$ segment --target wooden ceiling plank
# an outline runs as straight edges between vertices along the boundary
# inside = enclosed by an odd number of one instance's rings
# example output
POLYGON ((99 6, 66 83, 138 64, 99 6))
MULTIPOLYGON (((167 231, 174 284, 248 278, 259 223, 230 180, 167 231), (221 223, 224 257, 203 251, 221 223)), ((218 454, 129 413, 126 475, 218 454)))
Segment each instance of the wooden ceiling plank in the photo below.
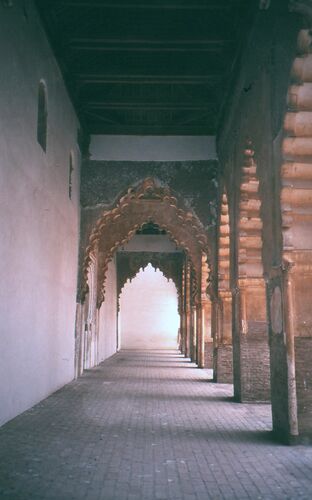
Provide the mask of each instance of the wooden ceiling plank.
MULTIPOLYGON (((208 3, 206 0, 166 1, 159 1, 161 0, 153 1, 149 0, 140 2, 123 2, 119 1, 111 2, 113 1, 75 0, 46 0, 45 4, 52 6, 61 6, 94 9, 115 9, 155 10, 192 10, 209 11, 228 10, 232 8, 233 0, 210 0, 208 3)), ((241 2, 241 0, 235 0, 236 3, 241 2)))
POLYGON ((87 84, 115 83, 120 84, 169 84, 186 85, 190 84, 194 85, 212 81, 216 82, 220 79, 221 73, 205 75, 169 75, 171 76, 163 75, 111 75, 107 75, 101 74, 97 75, 85 74, 75 74, 81 84, 87 84))
POLYGON ((114 103, 105 103, 96 105, 88 104, 81 109, 92 109, 99 110, 97 109, 108 110, 182 110, 190 110, 194 111, 211 110, 212 105, 207 103, 200 105, 188 104, 180 103, 182 104, 148 103, 136 103, 121 103, 120 104, 114 103))

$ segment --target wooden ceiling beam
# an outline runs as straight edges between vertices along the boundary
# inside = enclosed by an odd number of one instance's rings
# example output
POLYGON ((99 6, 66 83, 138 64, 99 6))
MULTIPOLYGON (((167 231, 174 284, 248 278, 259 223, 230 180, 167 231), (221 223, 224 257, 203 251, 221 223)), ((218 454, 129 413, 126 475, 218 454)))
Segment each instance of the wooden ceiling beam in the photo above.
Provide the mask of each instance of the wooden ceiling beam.
POLYGON ((145 45, 141 44, 135 45, 127 45, 127 43, 122 44, 93 45, 73 45, 69 48, 74 51, 91 52, 143 52, 153 53, 158 52, 183 52, 181 53, 190 52, 196 53, 201 52, 209 52, 220 53, 224 52, 225 44, 223 45, 219 44, 199 45, 194 44, 190 45, 185 44, 184 46, 180 45, 176 45, 166 46, 165 45, 159 46, 145 45))
MULTIPOLYGON (((46 0, 45 4, 52 6, 76 7, 92 9, 96 8, 107 9, 119 9, 152 10, 182 10, 221 11, 232 9, 233 0, 216 0, 207 2, 206 0, 185 0, 183 1, 163 0, 135 2, 131 1, 130 2, 117 0, 115 2, 106 0, 107 1, 67 0, 46 0)), ((240 2, 240 0, 235 0, 236 4, 240 2)))
POLYGON ((83 44, 87 45, 92 44, 104 46, 107 44, 116 45, 137 45, 168 46, 172 45, 177 46, 183 45, 188 46, 203 46, 218 45, 223 46, 234 42, 234 38, 203 38, 201 39, 195 38, 175 39, 177 38, 167 39, 141 38, 120 38, 116 37, 112 38, 92 37, 68 37, 68 45, 83 44))
POLYGON ((115 83, 122 84, 161 84, 194 85, 213 82, 218 82, 222 76, 220 73, 216 74, 202 75, 172 75, 168 76, 160 75, 108 75, 100 74, 96 75, 92 74, 85 74, 81 73, 76 75, 78 82, 78 86, 89 84, 115 83))
POLYGON ((195 111, 212 111, 213 103, 206 103, 200 104, 188 103, 180 102, 182 103, 146 102, 142 103, 138 102, 130 102, 92 103, 89 102, 82 106, 82 110, 114 110, 118 111, 133 110, 137 111, 146 110, 182 111, 186 110, 195 111))
POLYGON ((120 134, 208 135, 215 131, 220 106, 224 99, 224 94, 240 34, 240 18, 244 17, 251 0, 44 0, 34 0, 39 12, 80 118, 89 133, 120 134))
POLYGON ((108 135, 181 135, 214 135, 215 131, 215 124, 211 125, 182 126, 176 125, 141 125, 107 125, 96 123, 88 122, 88 130, 90 134, 99 135, 99 134, 108 135))

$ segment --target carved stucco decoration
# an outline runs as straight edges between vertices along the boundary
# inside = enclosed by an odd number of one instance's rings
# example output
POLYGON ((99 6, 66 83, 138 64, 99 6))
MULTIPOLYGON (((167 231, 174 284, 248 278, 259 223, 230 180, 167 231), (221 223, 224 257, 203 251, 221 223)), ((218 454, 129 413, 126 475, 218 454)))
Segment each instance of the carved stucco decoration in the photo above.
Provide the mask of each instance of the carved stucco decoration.
POLYGON ((104 212, 97 222, 90 236, 83 267, 83 280, 81 294, 82 302, 88 289, 87 282, 88 267, 90 260, 90 254, 97 246, 99 262, 98 285, 98 308, 104 300, 104 286, 106 273, 109 262, 113 257, 118 247, 125 245, 142 225, 148 222, 154 222, 167 232, 176 245, 184 250, 189 258, 197 280, 200 284, 201 277, 202 255, 203 251, 209 257, 209 251, 207 237, 203 226, 197 217, 192 212, 180 207, 177 198, 172 195, 168 188, 160 185, 152 178, 148 178, 136 187, 131 187, 125 195, 121 198, 113 209, 104 212))
POLYGON ((225 191, 223 192, 221 203, 221 208, 219 232, 218 260, 218 266, 219 270, 218 275, 219 286, 219 290, 230 290, 230 231, 229 216, 228 199, 225 191))
POLYGON ((167 279, 171 279, 174 283, 177 290, 179 306, 179 312, 181 309, 182 285, 182 273, 184 258, 184 253, 178 253, 146 252, 122 252, 117 254, 117 295, 119 300, 122 290, 127 281, 128 280, 132 280, 138 273, 141 268, 145 268, 150 263, 155 270, 160 270, 167 279))
POLYGON ((202 263, 201 284, 201 296, 202 302, 206 300, 208 299, 206 298, 212 298, 212 282, 211 280, 212 274, 210 271, 210 267, 207 254, 203 252, 202 255, 202 263))
POLYGON ((281 180, 282 184, 281 195, 282 225, 283 231, 283 254, 285 259, 292 260, 291 254, 297 250, 306 250, 312 248, 312 234, 311 230, 312 222, 312 111, 312 72, 311 33, 307 30, 300 30, 297 47, 298 55, 293 62, 291 74, 292 81, 288 91, 287 102, 288 107, 284 121, 284 138, 282 146, 283 163, 281 169, 281 180))

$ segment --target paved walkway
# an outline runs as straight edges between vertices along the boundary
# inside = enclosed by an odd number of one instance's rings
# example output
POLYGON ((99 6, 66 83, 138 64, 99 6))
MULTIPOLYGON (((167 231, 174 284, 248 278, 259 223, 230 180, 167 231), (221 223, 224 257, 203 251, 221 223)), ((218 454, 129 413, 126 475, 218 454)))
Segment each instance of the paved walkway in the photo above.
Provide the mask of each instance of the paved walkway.
POLYGON ((172 351, 126 352, 120 353, 65 387, 0 429, 0 499, 69 500, 142 500, 171 499, 196 500, 219 499, 312 499, 312 447, 290 447, 273 444, 270 432, 271 421, 269 405, 238 404, 231 401, 232 388, 228 385, 217 385, 207 380, 208 371, 200 370, 177 353, 172 351))

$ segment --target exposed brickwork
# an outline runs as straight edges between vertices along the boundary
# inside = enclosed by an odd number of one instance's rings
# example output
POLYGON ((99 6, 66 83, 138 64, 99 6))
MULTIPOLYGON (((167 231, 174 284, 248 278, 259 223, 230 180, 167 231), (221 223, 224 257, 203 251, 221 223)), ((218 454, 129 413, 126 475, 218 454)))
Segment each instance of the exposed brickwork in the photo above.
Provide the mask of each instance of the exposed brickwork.
POLYGON ((236 400, 244 402, 253 401, 270 401, 270 358, 268 340, 258 333, 247 335, 242 334, 239 338, 235 339, 233 346, 234 352, 234 380, 236 376, 237 384, 234 396, 236 400))
POLYGON ((271 442, 271 418, 269 405, 232 403, 232 386, 209 383, 207 371, 198 369, 182 356, 172 351, 122 352, 93 369, 87 371, 83 376, 0 429, 0 499, 16 500, 201 500, 310 499, 312 488, 311 464, 312 460, 312 448, 287 447, 271 442))
POLYGON ((241 351, 240 355, 241 361, 241 401, 270 401, 270 360, 268 340, 267 338, 255 338, 251 335, 241 335, 240 344, 241 351))
POLYGON ((312 439, 312 424, 311 426, 312 418, 312 365, 311 361, 312 357, 312 337, 297 337, 295 340, 295 352, 296 374, 297 406, 298 404, 298 417, 299 433, 309 435, 312 439))
POLYGON ((206 369, 212 369, 213 367, 213 343, 211 342, 205 342, 205 362, 204 360, 205 365, 204 365, 206 369))
POLYGON ((216 372, 214 375, 215 381, 219 383, 226 383, 233 384, 233 349, 231 345, 220 345, 216 350, 215 354, 216 360, 216 372))

